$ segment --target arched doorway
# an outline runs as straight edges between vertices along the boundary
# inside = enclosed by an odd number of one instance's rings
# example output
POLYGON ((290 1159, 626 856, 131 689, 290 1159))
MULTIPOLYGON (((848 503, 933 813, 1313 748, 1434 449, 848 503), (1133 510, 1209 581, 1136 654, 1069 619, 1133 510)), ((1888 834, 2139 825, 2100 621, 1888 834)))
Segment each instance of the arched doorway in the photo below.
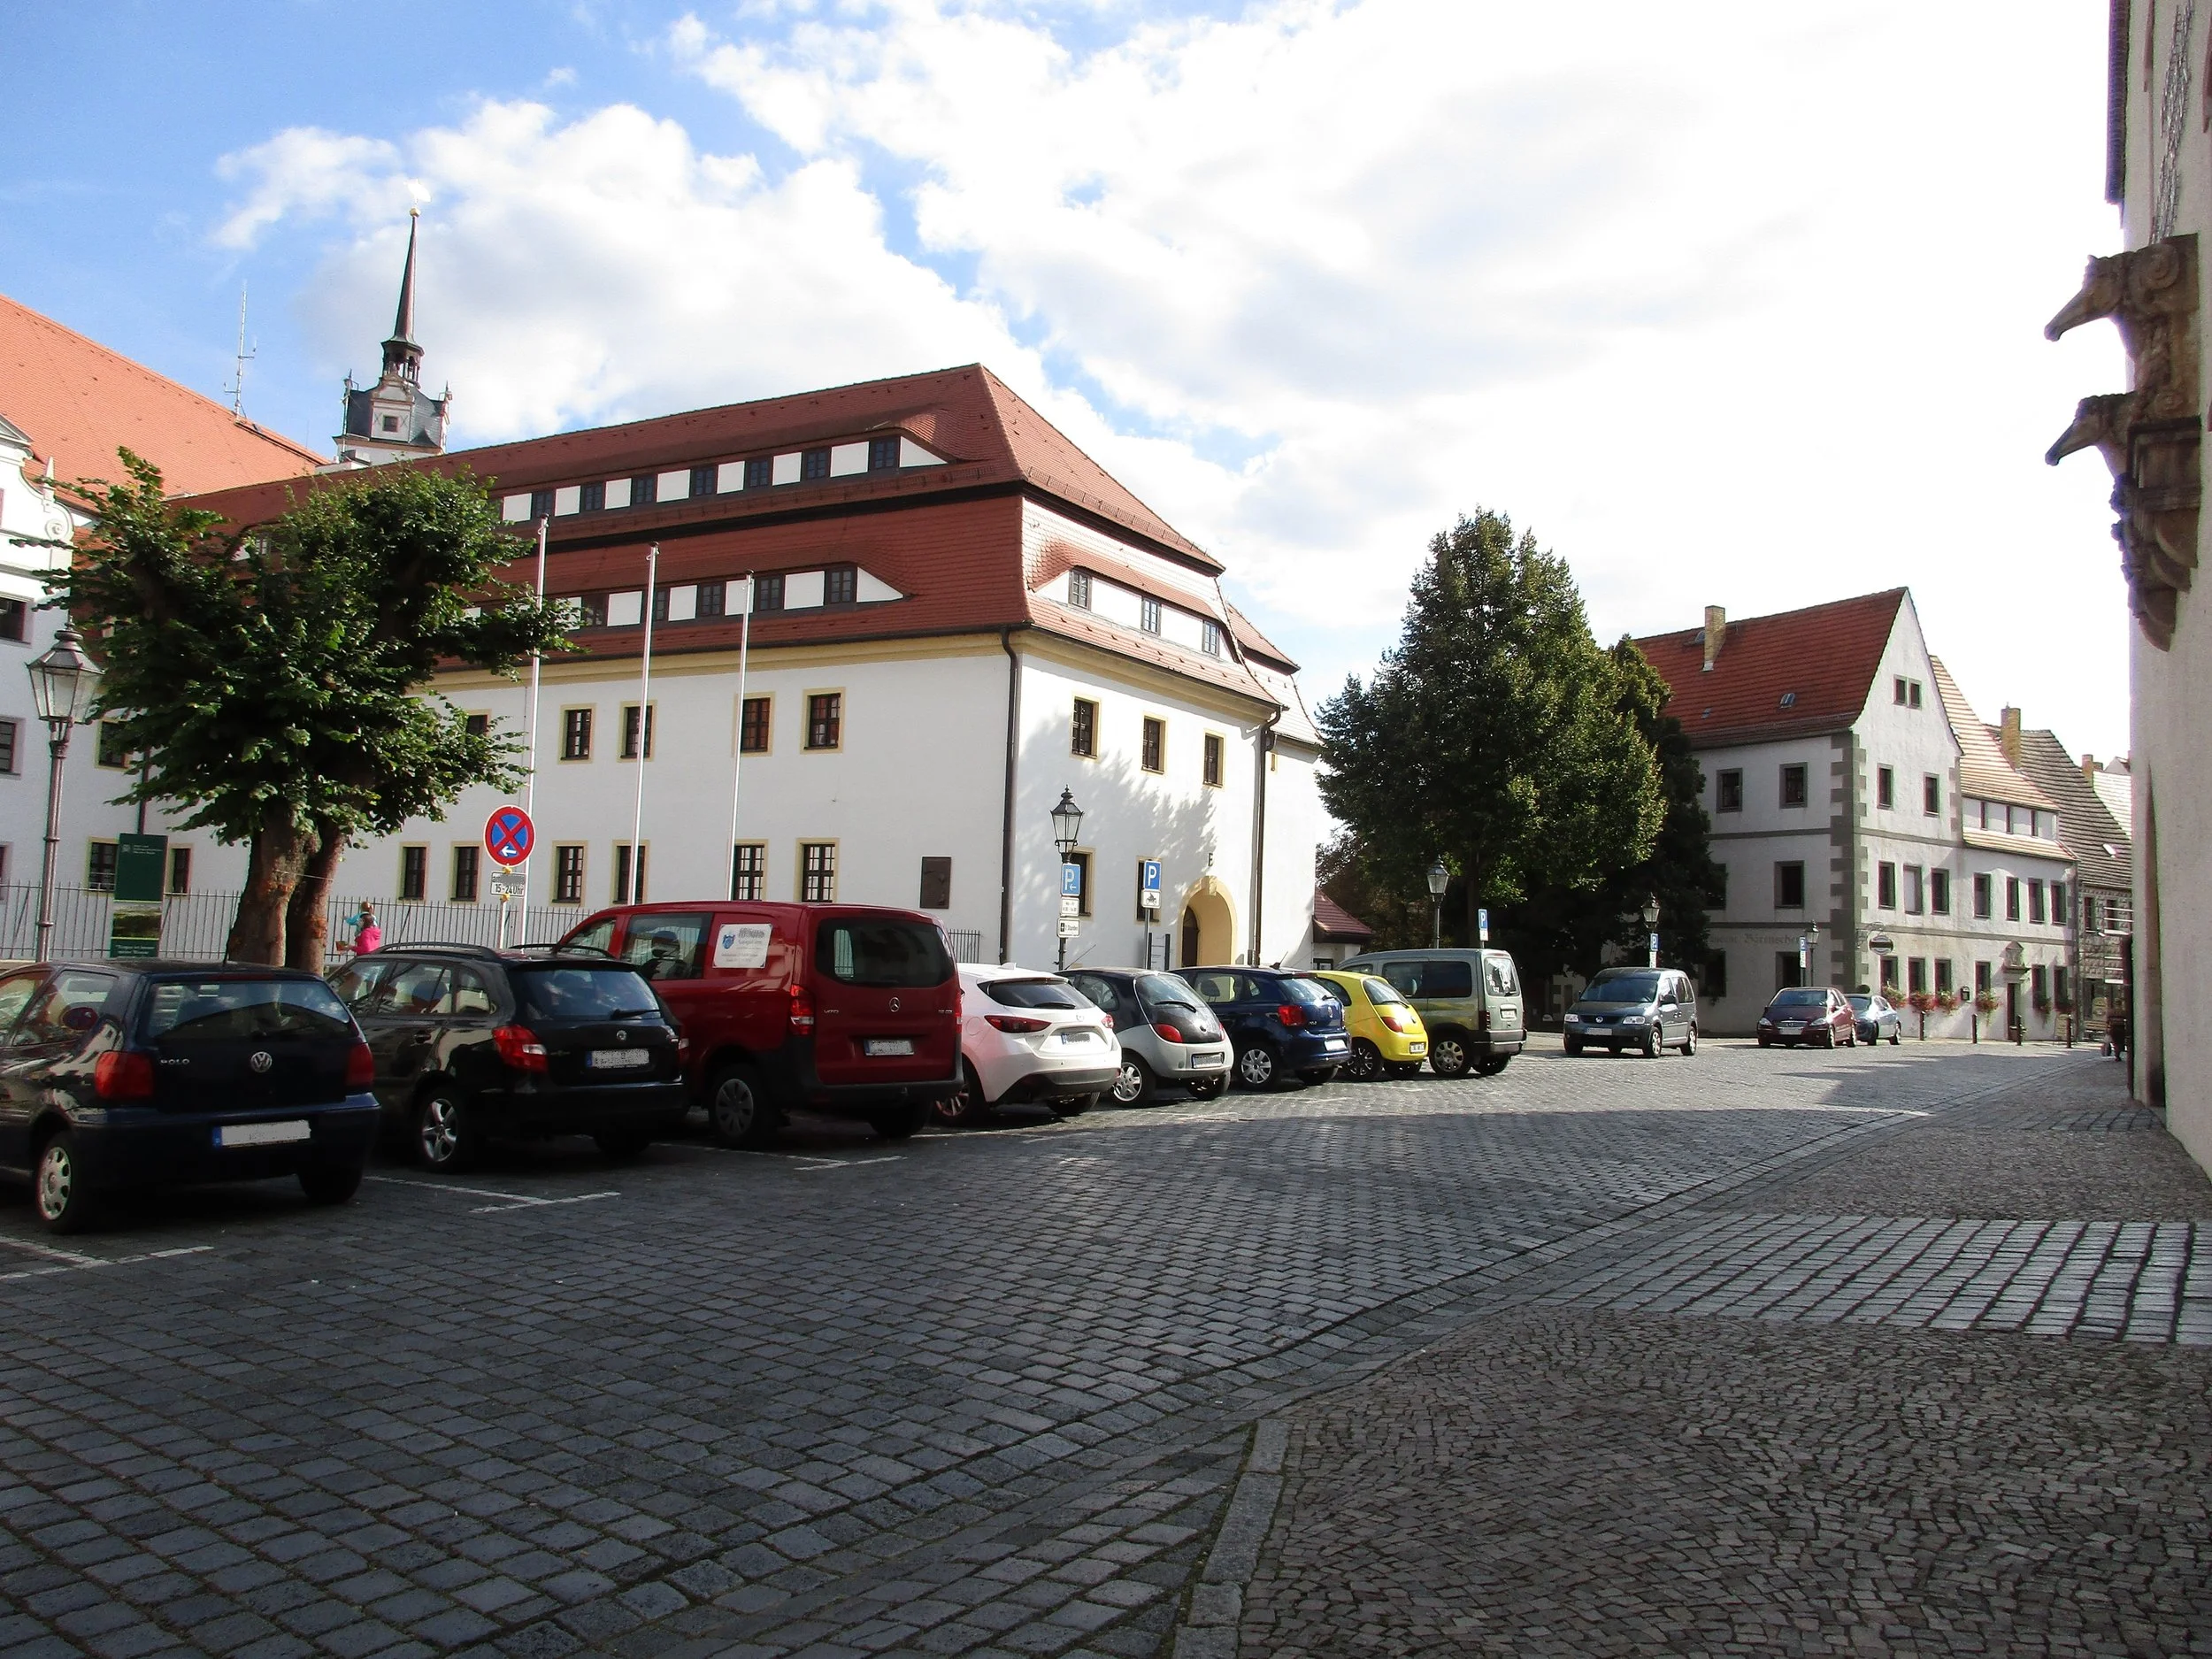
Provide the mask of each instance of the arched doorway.
POLYGON ((1234 914, 1225 887, 1210 875, 1195 883, 1187 894, 1179 931, 1177 966, 1225 965, 1236 961, 1234 914))

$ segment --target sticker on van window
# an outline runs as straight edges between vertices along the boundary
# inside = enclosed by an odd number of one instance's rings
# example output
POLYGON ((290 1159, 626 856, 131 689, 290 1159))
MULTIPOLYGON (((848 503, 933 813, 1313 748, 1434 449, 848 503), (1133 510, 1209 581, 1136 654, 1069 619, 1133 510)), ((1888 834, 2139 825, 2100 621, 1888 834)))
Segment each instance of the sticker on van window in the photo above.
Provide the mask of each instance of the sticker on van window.
POLYGON ((716 935, 713 965, 718 968, 757 968, 764 965, 772 929, 770 924, 728 923, 719 926, 716 935))

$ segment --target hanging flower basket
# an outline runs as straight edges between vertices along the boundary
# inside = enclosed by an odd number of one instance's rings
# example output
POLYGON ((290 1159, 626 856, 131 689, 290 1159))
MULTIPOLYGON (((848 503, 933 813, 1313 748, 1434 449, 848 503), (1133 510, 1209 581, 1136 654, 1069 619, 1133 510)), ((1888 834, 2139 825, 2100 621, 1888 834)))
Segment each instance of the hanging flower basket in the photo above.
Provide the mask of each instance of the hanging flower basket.
POLYGON ((1993 991, 1982 991, 1973 997, 1973 1006, 1984 1015, 1993 1015, 2000 1006, 2000 1000, 1993 991))

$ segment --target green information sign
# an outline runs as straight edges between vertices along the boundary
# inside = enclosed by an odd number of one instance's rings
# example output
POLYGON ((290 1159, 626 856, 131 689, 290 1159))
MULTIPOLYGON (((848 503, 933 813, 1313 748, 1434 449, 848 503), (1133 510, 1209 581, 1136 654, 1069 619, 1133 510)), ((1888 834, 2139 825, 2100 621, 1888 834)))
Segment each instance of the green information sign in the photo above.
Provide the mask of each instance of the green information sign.
POLYGON ((123 833, 118 837, 116 877, 111 910, 109 955, 111 958, 147 958, 159 955, 167 846, 166 836, 123 833))

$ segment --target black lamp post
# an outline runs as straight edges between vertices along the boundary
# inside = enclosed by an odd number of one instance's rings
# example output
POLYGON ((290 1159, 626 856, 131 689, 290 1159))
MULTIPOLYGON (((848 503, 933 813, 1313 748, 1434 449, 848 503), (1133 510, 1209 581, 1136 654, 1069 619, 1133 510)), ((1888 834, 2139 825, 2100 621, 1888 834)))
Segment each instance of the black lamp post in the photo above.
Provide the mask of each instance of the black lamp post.
POLYGON ((1641 913, 1647 936, 1648 950, 1648 966, 1653 969, 1658 968, 1656 928, 1661 909, 1655 895, 1647 896, 1641 913))
POLYGON ((81 648, 77 633, 65 626, 58 630, 50 648, 27 665, 37 714, 48 726, 50 742, 49 793, 36 945, 38 960, 50 958, 59 814, 62 797, 64 762, 72 729, 89 711, 97 692, 97 668, 81 648))
POLYGON ((1448 886, 1450 872, 1440 856, 1432 863, 1426 873, 1426 882, 1432 902, 1432 949, 1440 949, 1440 916, 1441 903, 1448 886))
MULTIPOLYGON (((1063 868, 1071 862, 1073 853, 1079 842, 1080 826, 1085 814, 1073 800, 1070 789, 1064 787, 1062 796, 1049 814, 1054 828, 1054 841, 1059 851, 1063 868)), ((1065 969, 1066 937, 1064 930, 1058 940, 1056 965, 1059 970, 1065 969)))

